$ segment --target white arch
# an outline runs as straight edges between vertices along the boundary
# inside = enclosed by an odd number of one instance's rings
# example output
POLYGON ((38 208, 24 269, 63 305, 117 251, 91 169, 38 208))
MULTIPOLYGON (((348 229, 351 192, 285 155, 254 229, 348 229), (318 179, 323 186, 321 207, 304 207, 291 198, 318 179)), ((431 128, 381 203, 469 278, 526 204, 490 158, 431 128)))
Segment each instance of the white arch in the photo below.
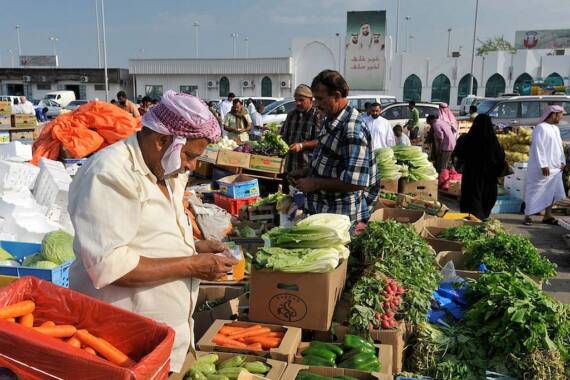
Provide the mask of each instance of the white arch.
POLYGON ((295 64, 295 80, 297 85, 304 83, 310 85, 314 77, 323 70, 328 69, 337 69, 337 64, 334 52, 324 43, 322 41, 314 40, 304 45, 295 64), (298 69, 302 67, 302 71, 298 69))

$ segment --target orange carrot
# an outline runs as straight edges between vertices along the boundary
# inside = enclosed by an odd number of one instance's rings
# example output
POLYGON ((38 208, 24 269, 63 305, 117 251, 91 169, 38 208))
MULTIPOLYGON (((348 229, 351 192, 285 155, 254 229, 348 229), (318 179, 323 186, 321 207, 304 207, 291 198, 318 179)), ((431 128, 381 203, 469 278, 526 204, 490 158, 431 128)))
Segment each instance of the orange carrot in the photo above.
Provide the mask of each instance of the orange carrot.
POLYGON ((71 337, 78 331, 75 327, 71 325, 58 325, 50 327, 35 327, 34 330, 43 334, 56 338, 66 338, 71 337))
POLYGON ((268 337, 281 338, 283 338, 285 334, 284 332, 269 332, 271 333, 267 334, 268 337))
POLYGON ((81 348, 85 351, 93 355, 97 355, 96 351, 92 348, 87 346, 83 348, 81 348))
POLYGON ((249 344, 260 343, 263 347, 265 349, 270 348, 274 348, 278 347, 281 343, 281 339, 277 338, 268 337, 262 336, 257 336, 259 337, 254 337, 246 338, 245 340, 247 344, 249 344))
POLYGON ((108 342, 89 333, 87 330, 82 329, 77 331, 76 338, 80 340, 81 343, 94 349, 99 354, 114 364, 124 367, 130 367, 136 364, 132 359, 108 342))
POLYGON ((229 347, 240 348, 247 348, 247 345, 245 344, 220 334, 217 334, 212 340, 212 342, 218 345, 229 347))
POLYGON ((235 334, 235 333, 243 331, 245 328, 243 327, 239 327, 227 325, 224 325, 219 331, 218 333, 224 335, 228 335, 235 334))
POLYGON ((52 321, 47 321, 43 323, 38 327, 53 327, 57 325, 52 321))
POLYGON ((34 321, 34 317, 32 313, 19 317, 19 324, 26 327, 33 327, 34 321))
POLYGON ((77 348, 81 348, 81 342, 74 336, 66 340, 66 343, 70 344, 72 346, 77 348))
POLYGON ((14 318, 8 318, 4 320, 7 322, 15 323, 16 321, 16 319, 14 318))
POLYGON ((254 334, 263 329, 265 333, 272 331, 268 328, 264 328, 260 325, 256 325, 251 327, 250 327, 240 332, 229 335, 229 338, 233 339, 249 337, 252 334, 254 334))
POLYGON ((32 313, 35 309, 35 303, 32 301, 23 301, 18 303, 7 306, 0 309, 0 318, 4 319, 20 317, 24 315, 32 313))
POLYGON ((261 351, 263 350, 262 345, 259 343, 255 343, 247 346, 247 348, 252 350, 261 351))

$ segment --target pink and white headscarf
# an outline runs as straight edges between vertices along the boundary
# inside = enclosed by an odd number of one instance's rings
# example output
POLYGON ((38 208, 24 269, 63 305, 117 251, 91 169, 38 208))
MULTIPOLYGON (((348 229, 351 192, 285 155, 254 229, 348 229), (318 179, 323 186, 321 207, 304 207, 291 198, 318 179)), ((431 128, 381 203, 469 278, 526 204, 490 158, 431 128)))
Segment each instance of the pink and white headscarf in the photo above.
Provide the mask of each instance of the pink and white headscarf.
POLYGON ((449 107, 447 103, 440 103, 438 113, 438 119, 441 120, 445 121, 451 125, 454 131, 454 132, 458 130, 458 123, 455 117, 449 107))
POLYGON ((551 105, 546 108, 537 124, 539 124, 545 122, 549 117, 552 113, 564 112, 564 108, 562 106, 558 105, 551 105))
POLYGON ((175 137, 171 144, 165 153, 161 161, 165 174, 168 175, 180 169, 181 165, 181 150, 188 139, 196 139, 205 138, 210 142, 214 142, 218 140, 221 134, 221 130, 218 122, 214 115, 211 113, 205 103, 198 98, 184 93, 177 93, 172 90, 168 90, 162 97, 160 102, 143 115, 141 122, 143 126, 163 135, 171 135, 175 137))

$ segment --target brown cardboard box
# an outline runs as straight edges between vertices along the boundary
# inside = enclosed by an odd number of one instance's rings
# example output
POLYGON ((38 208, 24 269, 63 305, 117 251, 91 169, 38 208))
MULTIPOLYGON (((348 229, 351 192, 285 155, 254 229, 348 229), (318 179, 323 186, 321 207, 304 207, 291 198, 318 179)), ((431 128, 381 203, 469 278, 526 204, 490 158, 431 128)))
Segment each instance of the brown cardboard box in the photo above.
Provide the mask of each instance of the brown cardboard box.
POLYGON ((216 162, 217 165, 220 165, 232 167, 249 168, 250 164, 250 156, 252 155, 246 153, 236 152, 229 150, 223 149, 219 149, 216 162))
POLYGON ((443 251, 463 251, 464 247, 462 243, 459 242, 446 240, 442 239, 424 238, 427 242, 434 250, 436 254, 443 251))
POLYGON ((192 174, 205 178, 209 178, 212 176, 213 168, 211 163, 203 161, 204 160, 197 160, 195 169, 194 170, 192 174))
POLYGON ((12 112, 11 102, 9 101, 0 101, 0 116, 5 116, 10 117, 10 116, 12 112))
MULTIPOLYGON (((272 367, 271 369, 264 377, 271 380, 279 380, 287 367, 287 363, 282 361, 249 355, 241 355, 245 357, 246 362, 261 361, 272 367)), ((189 352, 186 358, 180 373, 174 373, 169 376, 168 380, 182 380, 184 376, 190 369, 196 360, 193 353, 189 352)), ((217 364, 237 355, 233 353, 229 353, 217 352, 219 359, 217 364)), ((198 358, 202 356, 210 354, 212 352, 203 352, 199 351, 195 353, 198 358)))
POLYGON ((34 138, 34 133, 33 129, 28 131, 11 131, 10 134, 10 140, 12 141, 25 140, 33 140, 34 138))
POLYGON ((460 226, 465 225, 477 225, 481 222, 477 222, 462 220, 451 219, 433 218, 426 218, 424 224, 424 231, 422 231, 422 237, 427 238, 437 239, 440 234, 446 229, 460 226))
MULTIPOLYGON (((392 356, 393 351, 391 346, 387 345, 382 345, 376 344, 377 351, 379 360, 381 365, 380 373, 389 375, 393 373, 393 354, 392 356)), ((298 349, 295 359, 294 364, 303 364, 302 352, 310 346, 310 342, 301 342, 298 349)), ((338 345, 342 345, 339 342, 338 345)))
POLYGON ((368 221, 382 221, 392 219, 400 223, 413 225, 413 226, 418 233, 422 232, 424 228, 424 218, 425 214, 421 211, 409 210, 394 208, 395 209, 387 208, 383 208, 377 210, 373 212, 368 221))
POLYGON ((281 323, 306 329, 327 331, 331 325, 336 303, 341 296, 346 278, 347 268, 347 260, 344 260, 334 271, 326 273, 289 273, 252 269, 250 281, 250 289, 251 293, 250 300, 249 319, 253 321, 271 323, 281 323))
POLYGON ((11 115, 5 116, 0 115, 0 127, 11 127, 12 123, 11 120, 11 115))
POLYGON ((192 317, 194 321, 194 336, 196 341, 200 339, 216 319, 232 320, 238 317, 241 311, 248 307, 248 298, 243 287, 223 286, 208 286, 200 285, 198 297, 196 304, 196 308, 198 308, 208 301, 223 299, 223 303, 218 305, 207 311, 195 311, 192 317))
POLYGON ((21 127, 24 128, 29 127, 34 129, 37 125, 37 120, 35 116, 36 115, 20 114, 13 114, 15 115, 11 115, 11 123, 12 127, 17 128, 21 127))
POLYGON ((381 191, 386 192, 397 193, 398 191, 398 180, 389 180, 391 181, 381 179, 380 181, 380 185, 381 191))
POLYGON ((438 199, 438 180, 414 181, 408 181, 404 179, 401 179, 399 185, 399 192, 404 194, 408 194, 423 200, 433 201, 438 199))
POLYGON ((251 156, 249 169, 256 170, 267 172, 276 173, 283 173, 285 160, 279 157, 274 156, 252 155, 251 156))
POLYGON ((263 327, 267 327, 276 332, 284 332, 285 334, 279 347, 265 351, 258 351, 243 349, 238 349, 219 346, 212 342, 212 339, 225 324, 229 324, 246 327, 253 326, 260 323, 246 322, 235 322, 228 320, 216 320, 210 327, 198 342, 197 346, 199 350, 209 352, 225 352, 238 353, 250 355, 252 354, 264 357, 270 357, 273 359, 288 362, 292 362, 294 358, 298 346, 301 341, 301 335, 302 331, 300 328, 287 326, 267 324, 262 324, 263 327))
POLYGON ((198 160, 201 161, 210 163, 215 164, 217 160, 219 150, 215 147, 208 145, 204 151, 203 154, 198 157, 198 160))
POLYGON ((447 193, 454 196, 458 196, 457 197, 461 195, 461 181, 453 181, 449 183, 449 187, 447 193))
POLYGON ((349 376, 354 377, 360 380, 393 380, 392 374, 375 373, 371 373, 350 369, 327 367, 314 367, 298 364, 289 364, 285 372, 282 376, 281 380, 295 380, 298 374, 302 370, 307 370, 316 374, 331 378, 337 376, 349 376))

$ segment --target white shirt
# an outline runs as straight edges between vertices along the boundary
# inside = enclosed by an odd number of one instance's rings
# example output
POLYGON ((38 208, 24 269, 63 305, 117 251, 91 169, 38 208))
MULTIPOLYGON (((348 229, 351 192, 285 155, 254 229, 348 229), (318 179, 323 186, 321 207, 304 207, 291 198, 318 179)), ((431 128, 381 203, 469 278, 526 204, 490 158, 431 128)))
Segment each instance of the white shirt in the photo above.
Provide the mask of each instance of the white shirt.
POLYGON ((187 177, 182 176, 168 181, 172 194, 172 203, 161 191, 154 176, 144 162, 135 133, 126 140, 119 141, 97 153, 79 170, 70 187, 68 208, 75 231, 74 249, 77 258, 70 270, 70 286, 74 289, 116 306, 168 324, 176 331, 170 367, 176 372, 180 370, 193 339, 192 314, 198 294, 199 280, 190 278, 181 279, 154 286, 140 287, 122 287, 111 284, 136 268, 141 256, 152 258, 162 258, 190 256, 196 254, 191 227, 185 214, 182 201, 187 177))
POLYGON ((257 112, 254 103, 250 103, 247 107, 248 112, 253 118, 253 115, 257 112))
POLYGON ((368 127, 371 134, 372 142, 372 150, 375 151, 382 148, 390 147, 396 145, 395 141, 395 137, 391 126, 389 122, 384 118, 380 116, 375 119, 370 116, 366 116, 364 119, 368 127))
POLYGON ((24 102, 26 103, 21 103, 13 107, 14 109, 14 113, 21 114, 26 114, 35 115, 35 110, 33 105, 34 104, 29 101, 24 102))
POLYGON ((395 140, 396 144, 394 145, 405 145, 410 146, 411 144, 409 137, 404 133, 403 132, 401 136, 398 140, 398 137, 395 137, 395 140))
POLYGON ((224 120, 226 115, 231 111, 233 104, 232 102, 226 99, 222 101, 219 107, 220 115, 221 119, 224 120))

